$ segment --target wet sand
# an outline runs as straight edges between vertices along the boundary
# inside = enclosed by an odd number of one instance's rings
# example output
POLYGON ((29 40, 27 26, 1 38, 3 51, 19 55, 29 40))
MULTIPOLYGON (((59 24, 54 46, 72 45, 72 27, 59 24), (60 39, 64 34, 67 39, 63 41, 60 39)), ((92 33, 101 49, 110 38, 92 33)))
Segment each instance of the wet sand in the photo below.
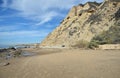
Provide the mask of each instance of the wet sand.
POLYGON ((36 49, 38 50, 33 49, 28 50, 30 49, 26 50, 27 51, 35 52, 39 54, 34 56, 29 57, 19 58, 9 60, 10 64, 11 65, 5 66, 0 66, 0 78, 120 78, 120 50, 83 50, 75 49, 67 50, 69 49, 64 50, 58 49, 36 49))

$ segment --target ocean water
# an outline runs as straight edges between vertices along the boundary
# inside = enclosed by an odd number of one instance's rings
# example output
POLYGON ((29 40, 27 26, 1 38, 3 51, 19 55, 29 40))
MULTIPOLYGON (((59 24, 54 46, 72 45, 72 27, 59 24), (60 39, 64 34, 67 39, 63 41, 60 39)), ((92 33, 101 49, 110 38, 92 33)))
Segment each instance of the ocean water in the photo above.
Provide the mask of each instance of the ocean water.
POLYGON ((0 49, 13 47, 18 48, 24 48, 26 46, 21 46, 9 45, 0 45, 0 49))
POLYGON ((0 45, 0 49, 5 48, 9 48, 9 45, 0 45))

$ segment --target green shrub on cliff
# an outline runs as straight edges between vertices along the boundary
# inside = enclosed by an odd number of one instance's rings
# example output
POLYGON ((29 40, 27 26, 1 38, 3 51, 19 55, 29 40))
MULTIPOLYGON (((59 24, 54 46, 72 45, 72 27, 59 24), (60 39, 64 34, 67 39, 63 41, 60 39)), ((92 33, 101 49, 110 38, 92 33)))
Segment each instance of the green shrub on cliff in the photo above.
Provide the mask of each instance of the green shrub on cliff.
POLYGON ((73 46, 72 44, 72 47, 77 48, 87 48, 89 44, 88 42, 84 40, 79 40, 81 41, 77 41, 73 46))
POLYGON ((120 22, 118 22, 114 25, 116 26, 109 27, 111 28, 107 31, 105 31, 99 35, 94 37, 89 44, 89 48, 97 47, 98 45, 107 44, 120 44, 120 22))

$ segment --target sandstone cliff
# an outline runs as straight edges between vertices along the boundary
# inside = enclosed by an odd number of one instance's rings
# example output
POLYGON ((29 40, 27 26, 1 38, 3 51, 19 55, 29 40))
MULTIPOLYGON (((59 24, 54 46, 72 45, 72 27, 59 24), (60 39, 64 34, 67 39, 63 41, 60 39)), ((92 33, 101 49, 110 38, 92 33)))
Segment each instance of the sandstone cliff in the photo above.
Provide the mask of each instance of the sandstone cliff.
POLYGON ((65 19, 61 22, 60 26, 59 26, 44 39, 40 45, 41 46, 51 46, 66 47, 70 47, 81 41, 83 41, 90 42, 93 37, 105 31, 109 30, 109 29, 112 25, 113 27, 115 23, 120 20, 120 14, 118 13, 116 17, 116 14, 119 10, 120 12, 120 0, 105 0, 103 3, 89 2, 83 5, 84 4, 80 4, 76 6, 72 7, 72 8, 65 19))

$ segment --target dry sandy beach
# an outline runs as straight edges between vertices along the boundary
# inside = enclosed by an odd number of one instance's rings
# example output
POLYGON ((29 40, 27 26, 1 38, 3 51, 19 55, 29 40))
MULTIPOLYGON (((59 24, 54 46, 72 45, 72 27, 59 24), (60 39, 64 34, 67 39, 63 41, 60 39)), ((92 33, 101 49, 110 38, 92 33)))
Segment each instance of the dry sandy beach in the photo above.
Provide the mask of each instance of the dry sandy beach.
POLYGON ((45 49, 41 49, 37 50, 30 50, 39 53, 38 55, 33 56, 29 57, 19 58, 9 60, 10 64, 11 65, 5 66, 0 66, 0 78, 120 78, 120 50, 81 50, 77 49, 65 50, 57 50, 51 49, 43 50, 45 49))

